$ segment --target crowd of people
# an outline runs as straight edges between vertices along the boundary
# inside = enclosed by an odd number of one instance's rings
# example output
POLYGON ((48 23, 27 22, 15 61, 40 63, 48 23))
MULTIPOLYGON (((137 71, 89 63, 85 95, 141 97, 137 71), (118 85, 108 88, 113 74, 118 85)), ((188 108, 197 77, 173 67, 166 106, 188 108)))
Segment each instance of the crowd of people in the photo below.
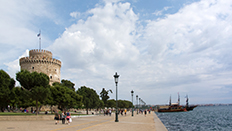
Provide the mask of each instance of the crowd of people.
MULTIPOLYGON (((62 113, 58 113, 58 111, 55 111, 55 115, 54 119, 56 120, 55 124, 58 124, 61 119, 63 125, 64 124, 70 124, 72 121, 71 117, 71 113, 68 111, 66 112, 62 111, 62 113)), ((135 110, 136 113, 138 111, 139 114, 144 114, 146 116, 148 112, 150 115, 150 110, 148 109, 142 110, 144 109, 139 109, 141 110, 135 110)), ((106 110, 101 110, 104 114, 104 116, 107 115, 111 116, 112 112, 112 110, 110 109, 104 109, 106 110)), ((118 112, 119 115, 120 113, 123 117, 124 114, 126 117, 127 113, 127 109, 119 109, 118 112)))
MULTIPOLYGON (((141 109, 136 111, 135 109, 135 112, 139 111, 138 112, 138 113, 143 114, 146 116, 148 112, 150 115, 151 110, 149 109, 141 109)), ((111 116, 112 112, 112 110, 110 109, 106 109, 101 111, 104 112, 104 116, 107 115, 111 116)), ((126 117, 127 113, 127 109, 119 109, 118 112, 119 115, 120 113, 123 117, 124 114, 126 117)))
POLYGON ((106 109, 108 110, 104 110, 104 116, 107 115, 111 116, 112 110, 110 109, 106 109))
POLYGON ((59 114, 58 111, 55 111, 55 115, 54 119, 56 120, 55 124, 58 124, 60 119, 62 122, 62 124, 66 124, 70 125, 70 123, 72 122, 71 115, 71 114, 68 110, 67 112, 61 111, 63 112, 59 114))

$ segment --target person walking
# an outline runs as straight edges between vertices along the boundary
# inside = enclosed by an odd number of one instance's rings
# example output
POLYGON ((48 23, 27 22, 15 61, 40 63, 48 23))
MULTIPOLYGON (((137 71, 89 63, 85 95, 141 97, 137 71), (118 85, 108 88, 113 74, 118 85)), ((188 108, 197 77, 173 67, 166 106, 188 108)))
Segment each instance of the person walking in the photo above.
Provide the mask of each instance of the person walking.
POLYGON ((64 111, 62 111, 61 116, 60 115, 62 122, 62 124, 65 124, 65 116, 66 118, 64 111))
POLYGON ((111 117, 111 109, 109 109, 109 114, 111 117))
POLYGON ((121 109, 121 114, 123 117, 123 109, 121 109))
POLYGON ((126 117, 127 109, 124 110, 125 115, 126 117))
POLYGON ((147 111, 148 110, 144 110, 145 117, 146 117, 147 111))
POLYGON ((54 119, 56 120, 55 124, 59 123, 60 117, 59 113, 56 111, 55 110, 55 115, 54 119))
POLYGON ((71 119, 71 114, 68 109, 67 114, 67 118, 66 116, 67 122, 67 124, 70 125, 71 119))

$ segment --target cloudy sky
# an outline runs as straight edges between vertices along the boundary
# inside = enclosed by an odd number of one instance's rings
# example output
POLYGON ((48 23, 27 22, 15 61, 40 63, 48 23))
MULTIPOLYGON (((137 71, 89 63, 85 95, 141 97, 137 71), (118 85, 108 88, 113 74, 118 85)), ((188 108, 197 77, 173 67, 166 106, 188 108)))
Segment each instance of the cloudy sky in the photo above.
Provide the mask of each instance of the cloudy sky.
POLYGON ((134 96, 137 95, 148 104, 167 104, 171 94, 173 103, 177 101, 177 93, 180 92, 181 104, 185 104, 185 94, 190 97, 189 104, 226 103, 232 103, 232 5, 232 0, 121 0, 29 0, 0 0, 0 47, 0 68, 6 71, 11 77, 15 78, 15 73, 20 70, 19 63, 19 59, 28 55, 29 50, 39 48, 39 41, 37 35, 41 29, 42 35, 42 49, 48 50, 53 53, 53 57, 62 61, 61 74, 61 78, 72 81, 77 89, 81 86, 86 86, 95 89, 99 94, 103 88, 114 90, 113 94, 109 94, 111 98, 115 99, 115 85, 113 76, 117 71, 119 75, 118 98, 121 99, 131 100, 131 90, 134 90, 134 96))

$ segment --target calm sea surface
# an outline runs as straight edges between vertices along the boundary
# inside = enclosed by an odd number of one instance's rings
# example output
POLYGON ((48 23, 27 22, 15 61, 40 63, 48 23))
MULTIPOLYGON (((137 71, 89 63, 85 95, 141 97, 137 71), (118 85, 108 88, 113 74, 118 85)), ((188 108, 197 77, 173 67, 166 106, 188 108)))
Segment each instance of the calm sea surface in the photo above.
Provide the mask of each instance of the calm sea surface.
POLYGON ((232 131, 232 106, 213 106, 209 107, 196 107, 193 111, 185 112, 165 113, 156 113, 159 118, 163 123, 168 130, 171 131, 232 131))

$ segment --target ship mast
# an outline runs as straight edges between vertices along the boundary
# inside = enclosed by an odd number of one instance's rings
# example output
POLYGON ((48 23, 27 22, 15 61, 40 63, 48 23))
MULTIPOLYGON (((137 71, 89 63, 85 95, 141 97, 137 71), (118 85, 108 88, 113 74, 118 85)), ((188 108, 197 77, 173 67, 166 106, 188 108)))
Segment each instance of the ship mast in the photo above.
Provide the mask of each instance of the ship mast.
POLYGON ((189 99, 188 100, 188 95, 186 95, 186 107, 190 106, 189 105, 188 101, 189 99))
POLYGON ((170 97, 169 106, 171 106, 171 94, 170 97))

